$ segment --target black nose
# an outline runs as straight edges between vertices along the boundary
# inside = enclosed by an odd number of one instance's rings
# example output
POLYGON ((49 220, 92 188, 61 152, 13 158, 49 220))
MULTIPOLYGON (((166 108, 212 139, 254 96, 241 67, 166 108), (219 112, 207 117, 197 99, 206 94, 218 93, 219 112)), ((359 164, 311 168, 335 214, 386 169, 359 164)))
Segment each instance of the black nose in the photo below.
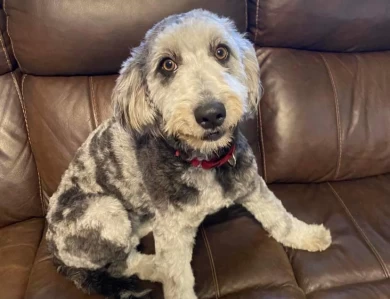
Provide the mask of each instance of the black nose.
POLYGON ((205 129, 213 129, 217 127, 222 125, 226 117, 226 111, 225 106, 221 103, 216 101, 212 101, 202 105, 196 108, 194 112, 195 118, 198 124, 199 124, 205 129))

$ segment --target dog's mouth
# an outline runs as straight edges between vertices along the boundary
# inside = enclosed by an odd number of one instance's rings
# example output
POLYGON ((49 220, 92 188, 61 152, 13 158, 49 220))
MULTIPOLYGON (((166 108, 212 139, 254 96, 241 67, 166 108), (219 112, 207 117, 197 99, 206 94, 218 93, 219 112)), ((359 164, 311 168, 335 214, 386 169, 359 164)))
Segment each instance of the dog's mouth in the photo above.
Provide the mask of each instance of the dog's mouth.
POLYGON ((222 137, 225 133, 222 129, 213 129, 215 130, 208 131, 203 135, 202 140, 207 141, 216 141, 222 137))

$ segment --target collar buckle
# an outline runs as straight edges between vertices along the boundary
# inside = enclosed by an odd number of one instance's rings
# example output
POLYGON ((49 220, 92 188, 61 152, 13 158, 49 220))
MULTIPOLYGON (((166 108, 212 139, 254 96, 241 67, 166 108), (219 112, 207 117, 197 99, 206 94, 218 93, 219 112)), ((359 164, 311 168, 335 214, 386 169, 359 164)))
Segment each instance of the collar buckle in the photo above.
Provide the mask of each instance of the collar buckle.
POLYGON ((228 161, 228 162, 231 167, 235 167, 236 165, 236 157, 234 153, 233 153, 231 157, 228 161))

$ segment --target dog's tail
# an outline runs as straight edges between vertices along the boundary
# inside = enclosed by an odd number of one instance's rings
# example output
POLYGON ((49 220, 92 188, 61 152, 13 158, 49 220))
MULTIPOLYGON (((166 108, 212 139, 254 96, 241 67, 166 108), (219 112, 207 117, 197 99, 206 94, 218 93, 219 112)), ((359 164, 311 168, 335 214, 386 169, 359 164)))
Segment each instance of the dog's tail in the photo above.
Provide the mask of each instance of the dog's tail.
POLYGON ((55 258, 55 263, 58 272, 74 282, 77 287, 89 294, 100 294, 111 299, 122 299, 143 298, 150 293, 151 289, 143 289, 141 281, 136 275, 129 277, 117 277, 111 276, 109 272, 105 268, 101 269, 93 270, 81 268, 68 267, 55 258))

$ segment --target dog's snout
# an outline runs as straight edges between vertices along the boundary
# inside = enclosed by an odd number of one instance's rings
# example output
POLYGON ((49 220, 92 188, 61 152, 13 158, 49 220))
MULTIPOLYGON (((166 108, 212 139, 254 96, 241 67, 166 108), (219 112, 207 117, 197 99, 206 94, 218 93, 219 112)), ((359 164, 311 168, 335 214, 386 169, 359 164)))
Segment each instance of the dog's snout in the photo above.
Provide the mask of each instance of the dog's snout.
POLYGON ((195 118, 198 124, 199 124, 205 129, 213 129, 217 127, 222 125, 226 117, 226 110, 224 105, 221 102, 213 101, 202 105, 196 108, 194 112, 195 118))

